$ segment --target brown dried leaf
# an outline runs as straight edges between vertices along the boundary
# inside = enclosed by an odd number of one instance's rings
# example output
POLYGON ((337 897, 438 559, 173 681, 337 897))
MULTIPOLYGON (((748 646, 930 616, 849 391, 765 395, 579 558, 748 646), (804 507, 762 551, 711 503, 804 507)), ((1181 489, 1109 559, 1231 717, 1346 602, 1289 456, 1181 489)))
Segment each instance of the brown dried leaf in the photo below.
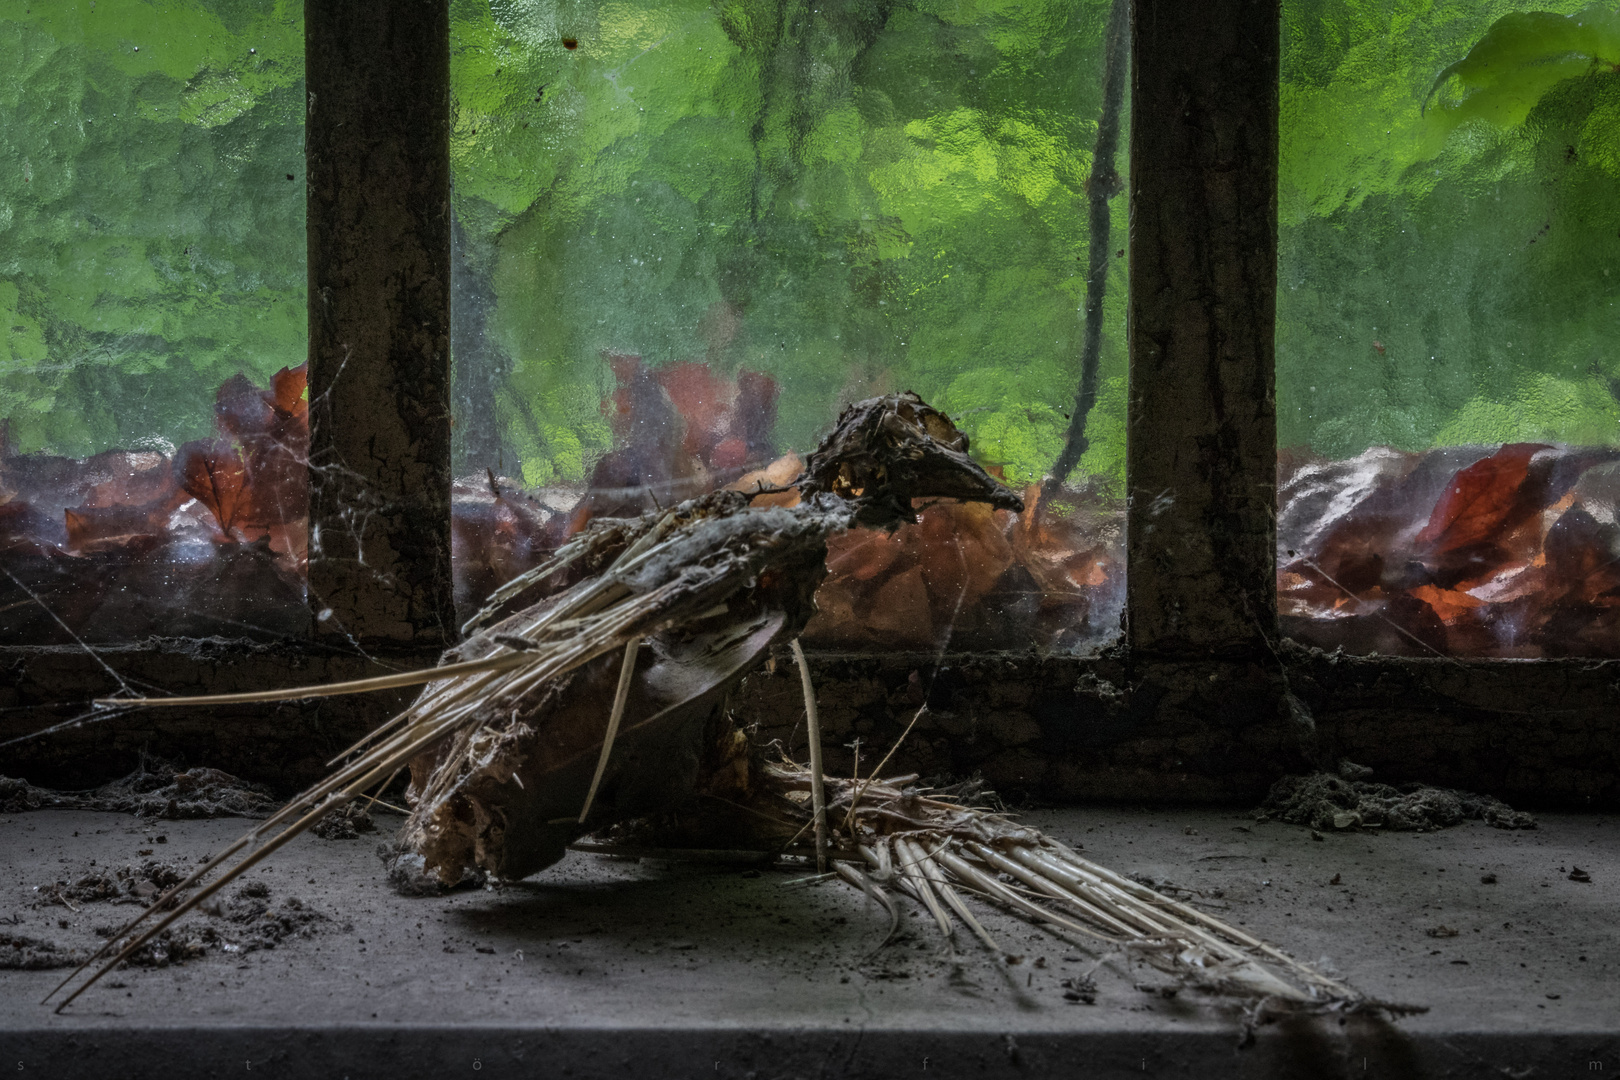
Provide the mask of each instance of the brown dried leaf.
POLYGON ((307 385, 307 363, 292 368, 284 367, 272 376, 270 390, 267 396, 270 406, 283 415, 303 417, 308 412, 307 385))
POLYGON ((1520 490, 1529 474, 1531 460, 1538 452, 1552 448, 1545 444, 1519 443, 1505 445, 1494 454, 1459 471, 1434 508, 1427 524, 1417 537, 1417 544, 1436 553, 1450 552, 1468 545, 1495 539, 1520 511, 1520 490))
POLYGON ((233 526, 246 489, 246 469, 241 455, 236 447, 222 439, 192 441, 183 445, 178 452, 175 465, 182 489, 209 509, 221 531, 228 536, 233 526))

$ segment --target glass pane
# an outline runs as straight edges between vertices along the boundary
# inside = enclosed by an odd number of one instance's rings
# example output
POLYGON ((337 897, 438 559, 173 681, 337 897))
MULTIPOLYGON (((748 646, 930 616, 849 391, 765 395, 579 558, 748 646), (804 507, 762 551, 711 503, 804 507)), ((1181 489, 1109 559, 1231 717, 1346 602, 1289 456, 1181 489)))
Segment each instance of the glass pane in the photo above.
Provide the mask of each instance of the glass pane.
POLYGON ((1096 186, 1112 238, 1097 237, 1104 268, 1098 403, 1084 426, 1090 443, 1067 483, 1036 508, 1036 487, 1064 446, 1080 379, 1089 246, 1087 186, 1103 111, 1104 38, 1112 0, 908 5, 837 0, 812 7, 778 0, 489 3, 463 0, 452 11, 456 238, 456 389, 458 601, 467 608, 594 516, 638 513, 722 484, 789 481, 846 402, 909 388, 959 421, 980 460, 1032 495, 1025 517, 940 505, 893 536, 851 535, 836 544, 811 639, 828 646, 1088 648, 1117 636, 1123 589, 1125 199, 1102 177, 1096 186))
POLYGON ((1410 0, 1286 0, 1282 88, 1278 350, 1280 605, 1286 631, 1303 642, 1362 653, 1519 657, 1620 654, 1620 523, 1620 448, 1620 306, 1620 15, 1613 5, 1541 1, 1533 13, 1499 1, 1436 5, 1410 0))
POLYGON ((73 640, 57 620, 83 639, 107 641, 163 634, 277 636, 303 631, 307 429, 301 364, 306 350, 302 0, 204 0, 158 4, 127 0, 16 0, 1 14, 0 167, 0 568, 0 640, 33 644, 73 640))

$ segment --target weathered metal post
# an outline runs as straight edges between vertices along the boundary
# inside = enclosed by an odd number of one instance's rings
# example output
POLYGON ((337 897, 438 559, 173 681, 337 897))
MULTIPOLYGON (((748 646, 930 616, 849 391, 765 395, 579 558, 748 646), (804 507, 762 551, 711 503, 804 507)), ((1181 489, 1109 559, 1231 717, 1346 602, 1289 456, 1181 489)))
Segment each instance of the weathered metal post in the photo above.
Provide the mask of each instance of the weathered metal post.
POLYGON ((449 37, 448 0, 393 0, 385 4, 306 0, 306 25, 311 518, 310 591, 317 635, 371 647, 392 645, 432 652, 455 639, 450 560, 450 380, 449 37))
POLYGON ((1279 0, 1136 0, 1132 63, 1130 317, 1128 644, 1133 657, 1151 660, 1251 659, 1264 656, 1275 633, 1275 463, 1274 338, 1279 47, 1279 0))

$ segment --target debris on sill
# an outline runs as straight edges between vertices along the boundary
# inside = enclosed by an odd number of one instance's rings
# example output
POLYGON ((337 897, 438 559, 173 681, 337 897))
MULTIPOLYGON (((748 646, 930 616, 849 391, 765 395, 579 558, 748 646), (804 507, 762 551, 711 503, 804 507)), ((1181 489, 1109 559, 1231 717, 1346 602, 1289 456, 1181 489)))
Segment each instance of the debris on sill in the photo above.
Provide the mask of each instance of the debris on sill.
POLYGON ((375 832, 376 826, 369 812, 357 802, 351 801, 333 810, 312 827, 312 833, 326 840, 357 840, 361 834, 375 832))
POLYGON ((255 818, 266 817, 280 805, 268 788, 206 766, 183 771, 157 757, 144 755, 135 771, 120 779, 87 791, 61 792, 32 785, 26 781, 0 776, 0 813, 16 813, 47 808, 75 809, 132 814, 139 817, 182 819, 233 816, 255 818))
MULTIPOLYGON (((267 883, 255 881, 239 887, 227 899, 215 899, 197 909, 210 920, 200 926, 193 921, 165 930, 126 961, 132 966, 161 968, 201 957, 212 951, 237 955, 275 947, 291 937, 312 937, 335 920, 293 895, 276 902, 267 883)), ((97 905, 150 904, 168 888, 182 881, 190 869, 149 861, 138 868, 126 866, 113 873, 93 870, 36 889, 39 896, 35 908, 57 903, 77 915, 93 913, 97 905)), ((0 932, 0 970, 38 970, 79 966, 88 956, 84 950, 67 948, 49 940, 0 932)), ((127 919, 117 915, 110 923, 93 928, 97 937, 110 938, 127 919)), ((72 925, 65 919, 60 922, 64 928, 72 925)))
POLYGON ((1495 797, 1407 782, 1396 786, 1346 777, 1369 775, 1371 769, 1345 762, 1339 774, 1321 772, 1305 776, 1286 776, 1276 782, 1256 815, 1311 827, 1314 839, 1321 839, 1322 832, 1362 829, 1385 829, 1393 831, 1427 831, 1453 826, 1467 820, 1480 820, 1499 829, 1535 829, 1536 821, 1530 814, 1515 810, 1495 797))

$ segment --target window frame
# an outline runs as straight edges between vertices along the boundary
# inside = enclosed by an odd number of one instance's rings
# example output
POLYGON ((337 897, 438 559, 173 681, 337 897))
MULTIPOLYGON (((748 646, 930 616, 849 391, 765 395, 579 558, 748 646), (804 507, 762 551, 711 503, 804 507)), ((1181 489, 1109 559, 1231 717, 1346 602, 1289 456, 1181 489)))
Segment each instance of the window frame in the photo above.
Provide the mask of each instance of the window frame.
MULTIPOLYGON (((926 674, 928 718, 894 763, 984 775, 1005 794, 1063 800, 1255 801, 1277 775, 1354 760, 1388 780, 1416 779, 1487 792, 1528 805, 1615 806, 1620 800, 1620 661, 1459 659, 1332 655, 1279 638, 1276 609, 1275 327, 1280 0, 1134 0, 1131 55, 1127 600, 1123 640, 1098 655, 812 653, 826 724, 884 747, 898 738, 922 702, 916 673, 926 674)), ((375 5, 307 0, 311 443, 311 640, 280 645, 165 639, 96 649, 0 647, 0 741, 82 714, 88 698, 117 688, 108 668, 134 683, 180 692, 215 692, 354 677, 432 660, 455 636, 450 590, 449 0, 375 5)), ((275 706, 119 716, 11 746, 7 770, 57 784, 88 783, 125 770, 137 750, 211 764, 276 784, 302 784, 328 756, 393 712, 406 692, 275 706)), ((797 688, 784 663, 745 682, 730 702, 735 714, 792 745, 797 688)), ((847 767, 846 750, 829 746, 829 768, 847 767)))

